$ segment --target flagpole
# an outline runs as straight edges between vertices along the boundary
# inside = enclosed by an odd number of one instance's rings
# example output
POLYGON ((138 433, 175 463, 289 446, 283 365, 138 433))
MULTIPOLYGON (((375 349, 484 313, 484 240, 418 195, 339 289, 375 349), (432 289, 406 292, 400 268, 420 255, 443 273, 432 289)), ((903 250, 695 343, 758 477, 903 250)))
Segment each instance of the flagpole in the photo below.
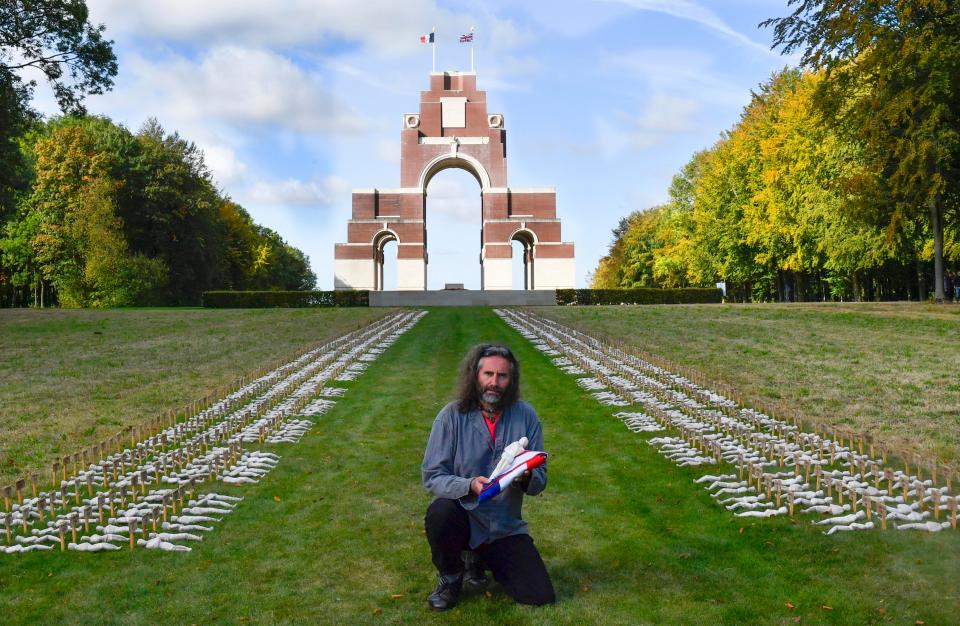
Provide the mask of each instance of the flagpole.
MULTIPOLYGON (((471 73, 475 73, 474 58, 474 46, 473 37, 471 36, 470 46, 471 60, 471 73)), ((474 32, 474 27, 471 27, 470 30, 472 36, 474 32)))
POLYGON ((434 27, 432 31, 433 36, 431 41, 432 57, 432 73, 436 73, 436 39, 435 35, 436 31, 436 27, 434 27))

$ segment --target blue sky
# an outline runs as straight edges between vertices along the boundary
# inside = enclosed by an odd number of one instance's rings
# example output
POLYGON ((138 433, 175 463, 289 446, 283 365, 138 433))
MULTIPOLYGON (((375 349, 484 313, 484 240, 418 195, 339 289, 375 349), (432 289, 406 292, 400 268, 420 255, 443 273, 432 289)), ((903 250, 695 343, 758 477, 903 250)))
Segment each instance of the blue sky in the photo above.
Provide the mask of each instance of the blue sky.
MULTIPOLYGON (((469 69, 469 46, 456 41, 474 26, 477 84, 487 92, 489 111, 503 113, 507 133, 509 182, 513 187, 555 187, 564 240, 576 243, 578 285, 582 286, 610 243, 610 231, 624 215, 665 201, 670 179, 697 150, 711 146, 737 119, 751 92, 777 70, 796 61, 770 51, 771 30, 757 28, 762 19, 787 15, 786 0, 641 0, 567 1, 504 0, 495 2, 285 0, 275 3, 246 0, 88 0, 92 21, 105 23, 121 67, 113 92, 88 99, 89 112, 108 116, 135 131, 149 116, 201 146, 218 185, 262 223, 308 254, 320 288, 333 288, 333 244, 345 241, 351 188, 399 187, 399 141, 403 113, 417 112, 420 91, 428 88, 431 48, 418 42, 421 34, 437 29, 437 71, 469 69)), ((449 169, 436 176, 428 189, 429 289, 456 282, 479 288, 480 187, 467 173, 449 169)), ((50 96, 38 88, 36 105, 44 112, 55 112, 50 96)), ((387 263, 387 287, 395 266, 387 263)))

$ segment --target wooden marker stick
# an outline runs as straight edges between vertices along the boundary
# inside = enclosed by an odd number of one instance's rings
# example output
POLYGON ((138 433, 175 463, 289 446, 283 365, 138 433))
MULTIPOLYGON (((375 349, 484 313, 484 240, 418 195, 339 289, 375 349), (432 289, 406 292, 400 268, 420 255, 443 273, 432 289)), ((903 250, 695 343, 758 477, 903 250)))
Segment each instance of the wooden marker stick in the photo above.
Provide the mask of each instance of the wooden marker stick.
POLYGON ((61 520, 58 526, 59 535, 61 551, 66 551, 65 533, 65 529, 66 521, 61 520))
POLYGON ((77 543, 77 536, 78 516, 76 513, 72 513, 68 518, 71 532, 72 543, 77 543))
POLYGON ((133 551, 135 547, 135 523, 133 518, 128 518, 128 530, 129 538, 130 550, 133 551))
POLYGON ((35 473, 30 475, 32 494, 33 498, 36 498, 38 495, 38 490, 37 483, 39 476, 35 473))
POLYGON ((956 496, 951 498, 949 506, 950 511, 951 523, 952 528, 955 529, 957 528, 957 511, 958 507, 957 500, 956 496))
POLYGON ((86 479, 88 498, 93 498, 93 474, 89 471, 86 475, 86 479))
POLYGON ((794 491, 789 491, 788 494, 789 514, 791 518, 794 516, 794 507, 795 501, 794 491))
POLYGON ((12 513, 8 513, 3 514, 4 523, 6 538, 7 545, 12 545, 12 536, 11 531, 12 517, 12 513))
POLYGON ((3 487, 3 491, 5 507, 5 511, 11 511, 12 490, 11 486, 8 485, 3 487))
POLYGON ((59 478, 59 461, 55 461, 52 465, 52 488, 56 488, 59 478))
POLYGON ((866 515, 866 520, 870 521, 872 517, 872 500, 868 494, 864 494, 862 501, 866 515))
POLYGON ((103 493, 98 493, 97 497, 97 501, 98 519, 100 525, 103 525, 104 500, 103 493))
POLYGON ((86 505, 81 509, 83 517, 84 531, 87 534, 89 534, 89 520, 90 506, 86 505))
POLYGON ((941 496, 940 490, 935 487, 932 492, 933 504, 933 512, 935 520, 939 520, 940 516, 940 512, 941 496))
POLYGON ((25 486, 25 479, 20 479, 15 482, 15 488, 18 505, 23 505, 23 490, 25 486))
POLYGON ((885 468, 884 472, 884 476, 887 482, 887 495, 892 497, 893 489, 894 474, 892 468, 885 468))
POLYGON ((881 502, 878 506, 881 517, 881 528, 886 531, 886 527, 887 508, 885 502, 881 502))
POLYGON ((141 519, 142 535, 144 539, 148 539, 148 524, 149 516, 145 514, 141 519))

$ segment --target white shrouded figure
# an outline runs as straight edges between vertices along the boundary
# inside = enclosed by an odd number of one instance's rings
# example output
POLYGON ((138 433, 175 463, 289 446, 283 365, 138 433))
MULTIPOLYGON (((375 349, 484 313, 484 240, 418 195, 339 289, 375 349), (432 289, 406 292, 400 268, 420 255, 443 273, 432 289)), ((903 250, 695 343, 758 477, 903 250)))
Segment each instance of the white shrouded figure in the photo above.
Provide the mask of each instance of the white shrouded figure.
POLYGON ((491 479, 495 478, 504 471, 510 468, 516 456, 525 450, 529 441, 527 437, 522 437, 517 441, 506 446, 498 463, 490 475, 491 479))
POLYGON ((207 532, 212 531, 212 527, 208 527, 194 524, 183 524, 164 522, 160 525, 163 530, 186 531, 202 531, 207 532))
POLYGON ((831 535, 837 532, 844 531, 869 530, 874 528, 874 523, 871 521, 864 523, 852 523, 845 525, 835 525, 823 534, 831 535))
POLYGON ((787 514, 788 510, 786 506, 775 509, 768 509, 761 511, 752 510, 734 514, 738 517, 750 517, 765 518, 774 516, 787 514))
POLYGON ((167 541, 171 542, 176 541, 201 541, 203 540, 202 536, 184 532, 180 532, 176 533, 150 533, 151 538, 159 537, 161 541, 167 541))
POLYGON ((896 526, 897 530, 908 530, 910 529, 921 530, 929 532, 938 532, 952 525, 949 521, 941 523, 933 521, 928 521, 924 523, 914 523, 900 524, 896 526))
POLYGON ((70 550, 86 552, 117 551, 122 549, 121 547, 107 542, 100 542, 98 543, 69 543, 67 547, 70 550))
POLYGON ((190 547, 171 543, 161 540, 158 536, 149 540, 137 539, 137 544, 148 549, 158 549, 164 551, 176 551, 187 552, 193 550, 190 547))

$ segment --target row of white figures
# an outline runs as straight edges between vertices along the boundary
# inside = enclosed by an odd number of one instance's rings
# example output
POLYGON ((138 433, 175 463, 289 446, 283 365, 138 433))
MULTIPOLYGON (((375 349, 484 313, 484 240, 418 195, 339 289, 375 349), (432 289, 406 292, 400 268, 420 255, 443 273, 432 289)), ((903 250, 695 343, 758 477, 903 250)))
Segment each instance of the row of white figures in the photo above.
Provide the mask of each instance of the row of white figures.
MULTIPOLYGON (((327 348, 349 342, 352 334, 361 339, 348 344, 350 357, 370 353, 379 355, 426 313, 422 311, 394 315, 312 351, 237 390, 184 422, 170 427, 134 448, 110 456, 99 464, 93 464, 69 481, 64 481, 59 492, 42 493, 20 505, 13 505, 15 511, 5 518, 16 529, 23 528, 25 532, 43 532, 45 536, 30 543, 32 536, 17 533, 14 545, 1 548, 4 552, 18 552, 46 547, 41 541, 58 544, 62 539, 53 536, 68 523, 90 513, 92 507, 97 506, 95 515, 100 515, 107 501, 113 506, 114 488, 125 500, 124 490, 129 489, 129 497, 135 500, 137 486, 143 491, 148 483, 158 482, 162 475, 169 483, 182 484, 202 481, 213 471, 217 471, 224 482, 239 484, 257 482, 274 466, 279 458, 269 453, 243 453, 234 467, 228 468, 230 454, 224 448, 211 448, 206 455, 199 453, 210 443, 231 435, 231 441, 239 445, 235 433, 245 422, 279 400, 283 403, 282 393, 291 389, 302 389, 304 380, 310 375, 326 380, 350 362, 327 348), (81 487, 97 490, 97 495, 79 506, 81 487), (47 529, 30 528, 45 513, 51 516, 47 529), (123 468, 116 480, 111 480, 111 469, 123 459, 123 468), (317 370, 331 367, 335 367, 326 376, 316 375, 317 370), (77 499, 77 505, 68 509, 71 494, 77 499), (168 450, 169 444, 180 444, 177 450, 168 450), (131 470, 126 464, 141 463, 131 470), (172 471, 174 462, 179 470, 172 471)), ((310 424, 309 420, 273 421, 279 424, 275 435, 284 441, 298 441, 310 424)), ((217 519, 195 514, 200 512, 194 507, 172 518, 176 526, 217 519)), ((84 552, 89 542, 79 542, 76 549, 84 552)), ((151 496, 165 490, 150 491, 151 496)))
MULTIPOLYGON (((590 371, 601 374, 623 394, 633 394, 635 401, 659 412, 668 425, 699 434, 699 442, 723 460, 741 466, 792 467, 798 475, 801 467, 816 469, 818 476, 828 476, 820 470, 832 463, 845 462, 877 471, 881 463, 849 448, 811 433, 802 433, 794 426, 749 409, 741 409, 733 419, 716 408, 736 408, 736 403, 720 394, 693 384, 684 378, 620 353, 622 362, 603 354, 596 348, 603 346, 593 339, 581 340, 563 332, 551 333, 535 327, 530 315, 501 311, 501 317, 537 345, 563 354, 554 361, 561 365, 567 363, 585 363, 590 371), (740 438, 720 433, 720 429, 730 432, 749 433, 753 444, 780 451, 780 461, 768 460, 764 450, 742 444, 740 438), (626 372, 641 384, 617 375, 614 371, 626 372), (606 357, 611 368, 601 362, 606 357), (662 381, 646 374, 660 376, 662 381), (566 345, 565 339, 577 347, 566 345)), ((849 472, 834 470, 830 473, 839 487, 859 498, 870 497, 888 507, 883 511, 890 519, 908 521, 896 527, 932 531, 952 525, 948 522, 936 523, 921 522, 931 513, 918 510, 920 501, 943 507, 957 507, 957 497, 948 495, 946 488, 935 490, 931 482, 896 473, 896 488, 902 488, 915 499, 909 506, 873 486, 849 472)), ((793 481, 778 480, 779 489, 790 489, 795 506, 809 501, 804 513, 831 513, 844 507, 834 503, 833 498, 805 498, 793 481)), ((747 498, 757 498, 752 487, 745 484, 729 488, 742 494, 742 513, 752 516, 767 516, 786 513, 787 509, 747 498)), ((708 462, 680 440, 670 440, 666 455, 686 465, 708 462)), ((840 530, 859 530, 873 527, 841 516, 827 522, 840 530)), ((580 379, 581 386, 597 387, 596 379, 580 379)))

